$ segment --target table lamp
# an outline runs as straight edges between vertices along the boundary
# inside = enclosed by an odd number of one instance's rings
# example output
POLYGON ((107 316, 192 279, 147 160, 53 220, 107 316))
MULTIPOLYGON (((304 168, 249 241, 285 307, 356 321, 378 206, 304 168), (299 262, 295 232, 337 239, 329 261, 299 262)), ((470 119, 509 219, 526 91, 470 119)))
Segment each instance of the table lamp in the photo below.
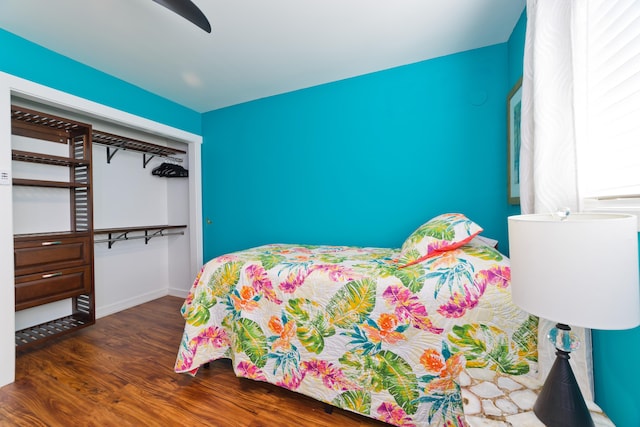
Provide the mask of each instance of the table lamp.
POLYGON ((556 327, 549 332, 549 338, 556 347, 556 359, 534 405, 534 414, 548 427, 588 427, 594 424, 569 363, 569 353, 579 345, 568 325, 597 329, 628 329, 640 325, 640 292, 638 258, 638 233, 636 217, 632 215, 571 213, 563 211, 556 214, 517 215, 508 218, 508 228, 511 269, 512 298, 515 304, 531 314, 556 322, 556 327))

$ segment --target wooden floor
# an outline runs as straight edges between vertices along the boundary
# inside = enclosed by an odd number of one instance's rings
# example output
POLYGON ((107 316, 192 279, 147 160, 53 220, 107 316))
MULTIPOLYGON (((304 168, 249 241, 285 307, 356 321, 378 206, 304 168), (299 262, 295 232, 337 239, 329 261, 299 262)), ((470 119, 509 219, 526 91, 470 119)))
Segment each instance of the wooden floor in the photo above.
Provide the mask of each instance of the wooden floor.
POLYGON ((342 426, 389 426, 336 408, 331 414, 325 412, 326 405, 296 393, 265 384, 235 377, 228 361, 214 361, 208 369, 202 369, 196 377, 174 373, 173 368, 184 324, 179 312, 182 299, 173 297, 163 298, 99 319, 95 325, 18 355, 16 361, 16 382, 0 389, 0 426, 235 426, 342 426))

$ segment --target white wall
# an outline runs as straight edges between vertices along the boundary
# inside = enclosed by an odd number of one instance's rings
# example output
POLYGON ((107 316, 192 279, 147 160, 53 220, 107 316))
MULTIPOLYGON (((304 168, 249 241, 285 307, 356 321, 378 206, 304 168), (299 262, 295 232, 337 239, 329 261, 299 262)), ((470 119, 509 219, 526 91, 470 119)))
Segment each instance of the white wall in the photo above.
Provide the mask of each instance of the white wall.
MULTIPOLYGON (((190 222, 189 216, 189 212, 182 207, 189 204, 189 193, 184 187, 184 181, 180 179, 169 179, 167 182, 167 218, 169 224, 186 224, 190 222)), ((195 277, 191 266, 187 263, 182 262, 178 263, 172 262, 168 262, 168 280, 169 294, 185 298, 195 277), (185 285, 184 280, 185 277, 190 277, 189 283, 185 285)), ((168 253, 169 261, 180 258, 189 253, 189 240, 178 236, 172 236, 167 238, 169 243, 168 253)), ((183 166, 192 171, 187 160, 183 166)), ((199 269, 201 266, 197 264, 196 268, 199 269)))
MULTIPOLYGON (((93 204, 95 229, 133 226, 176 225, 186 224, 189 228, 167 231, 171 233, 182 232, 186 234, 152 238, 146 244, 144 239, 114 242, 110 249, 107 243, 97 243, 94 247, 94 256, 97 316, 101 317, 156 298, 171 292, 170 270, 178 269, 181 276, 173 278, 183 290, 193 279, 189 257, 190 238, 188 232, 191 225, 189 215, 189 181, 185 178, 166 178, 152 175, 152 170, 168 159, 153 157, 144 168, 142 153, 130 151, 118 150, 107 164, 107 150, 105 146, 93 145, 93 204), (180 199, 180 203, 173 203, 173 199, 180 199)), ((126 128, 103 123, 92 123, 95 129, 160 145, 168 145, 184 151, 188 150, 188 144, 166 141, 153 135, 134 132, 126 128)), ((186 155, 177 155, 183 167, 188 168, 188 159, 186 155)), ((133 232, 130 237, 143 236, 144 232, 133 232)), ((108 235, 96 235, 96 240, 107 239, 108 235)))
MULTIPOLYGON (((15 371, 15 354, 14 303, 13 242, 12 201, 12 186, 0 184, 0 386, 14 381, 15 371)), ((0 174, 8 173, 11 169, 11 148, 9 143, 11 130, 10 119, 10 92, 0 84, 0 174)))
MULTIPOLYGON (((120 182, 128 191, 114 195, 100 185, 104 182, 94 183, 94 227, 112 227, 146 225, 150 222, 167 223, 185 223, 189 225, 185 236, 172 236, 153 239, 146 246, 143 239, 117 243, 109 251, 106 244, 95 244, 96 296, 96 314, 100 317, 167 294, 185 296, 202 262, 202 245, 200 147, 202 137, 126 113, 0 72, 0 172, 11 171, 10 143, 11 139, 10 108, 12 97, 28 100, 44 105, 50 105, 70 112, 69 119, 78 114, 100 123, 123 125, 135 132, 140 132, 166 140, 176 141, 188 150, 186 161, 189 166, 189 178, 175 183, 150 181, 150 171, 158 162, 152 161, 146 169, 142 169, 142 154, 118 152, 109 166, 102 156, 99 147, 94 154, 94 180, 99 178, 96 174, 114 174, 114 169, 108 170, 108 166, 122 167, 116 175, 127 183, 120 182), (138 208, 126 211, 124 199, 133 197, 138 208), (131 184, 139 179, 146 192, 131 184), (119 198, 117 203, 108 203, 115 197, 119 198), (172 190, 177 194, 168 196, 172 190), (178 210, 175 203, 181 204, 178 210)), ((15 350, 14 335, 15 327, 13 277, 13 206, 11 186, 0 184, 0 291, 0 387, 15 379, 15 350)))

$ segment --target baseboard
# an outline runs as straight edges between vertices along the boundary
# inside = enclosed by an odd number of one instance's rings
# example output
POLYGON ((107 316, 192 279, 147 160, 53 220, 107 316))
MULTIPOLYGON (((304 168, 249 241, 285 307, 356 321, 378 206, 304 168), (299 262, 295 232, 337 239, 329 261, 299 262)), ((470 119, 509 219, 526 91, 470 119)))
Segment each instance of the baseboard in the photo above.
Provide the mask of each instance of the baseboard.
POLYGON ((169 288, 168 291, 168 295, 182 298, 186 298, 189 292, 189 290, 174 288, 169 288))
POLYGON ((168 289, 162 289, 156 291, 140 295, 120 301, 119 302, 103 306, 96 306, 96 318, 101 318, 138 305, 145 303, 164 296, 168 295, 168 289))

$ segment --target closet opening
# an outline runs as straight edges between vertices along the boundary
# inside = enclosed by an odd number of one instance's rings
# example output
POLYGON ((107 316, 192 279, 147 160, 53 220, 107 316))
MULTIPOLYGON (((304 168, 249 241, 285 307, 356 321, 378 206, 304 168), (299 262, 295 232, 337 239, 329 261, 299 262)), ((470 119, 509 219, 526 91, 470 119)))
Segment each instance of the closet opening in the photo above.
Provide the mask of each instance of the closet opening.
MULTIPOLYGON (((200 137, 127 114, 120 114, 121 120, 114 120, 112 109, 102 106, 86 111, 13 94, 10 100, 13 110, 23 109, 86 124, 89 152, 82 161, 71 160, 72 165, 62 165, 51 160, 42 161, 25 160, 24 153, 35 152, 49 159, 61 158, 70 155, 65 144, 42 140, 37 133, 12 132, 11 141, 12 214, 15 252, 23 236, 53 236, 51 247, 61 247, 57 242, 78 231, 77 222, 88 240, 64 255, 72 258, 80 250, 84 260, 81 282, 85 291, 81 299, 72 289, 65 294, 64 285, 57 284, 59 291, 49 291, 49 295, 35 303, 23 304, 16 298, 15 326, 17 348, 33 339, 23 331, 42 330, 42 326, 51 324, 52 333, 65 326, 64 319, 75 321, 74 314, 78 312, 78 301, 88 308, 89 325, 96 319, 166 295, 185 296, 202 262, 199 181, 200 137), (66 184, 47 185, 75 180, 69 169, 76 170, 76 163, 85 168, 87 183, 78 184, 88 200, 79 203, 74 189, 70 192, 66 184), (104 117, 98 112, 103 108, 108 111, 104 117), (69 205, 79 206, 75 211, 69 205), (82 221, 82 215, 90 216, 82 221)), ((36 273, 58 283, 63 272, 51 272, 44 267, 36 273)), ((15 268, 17 285, 33 272, 15 268)), ((67 267, 68 259, 58 259, 56 266, 67 267)))

